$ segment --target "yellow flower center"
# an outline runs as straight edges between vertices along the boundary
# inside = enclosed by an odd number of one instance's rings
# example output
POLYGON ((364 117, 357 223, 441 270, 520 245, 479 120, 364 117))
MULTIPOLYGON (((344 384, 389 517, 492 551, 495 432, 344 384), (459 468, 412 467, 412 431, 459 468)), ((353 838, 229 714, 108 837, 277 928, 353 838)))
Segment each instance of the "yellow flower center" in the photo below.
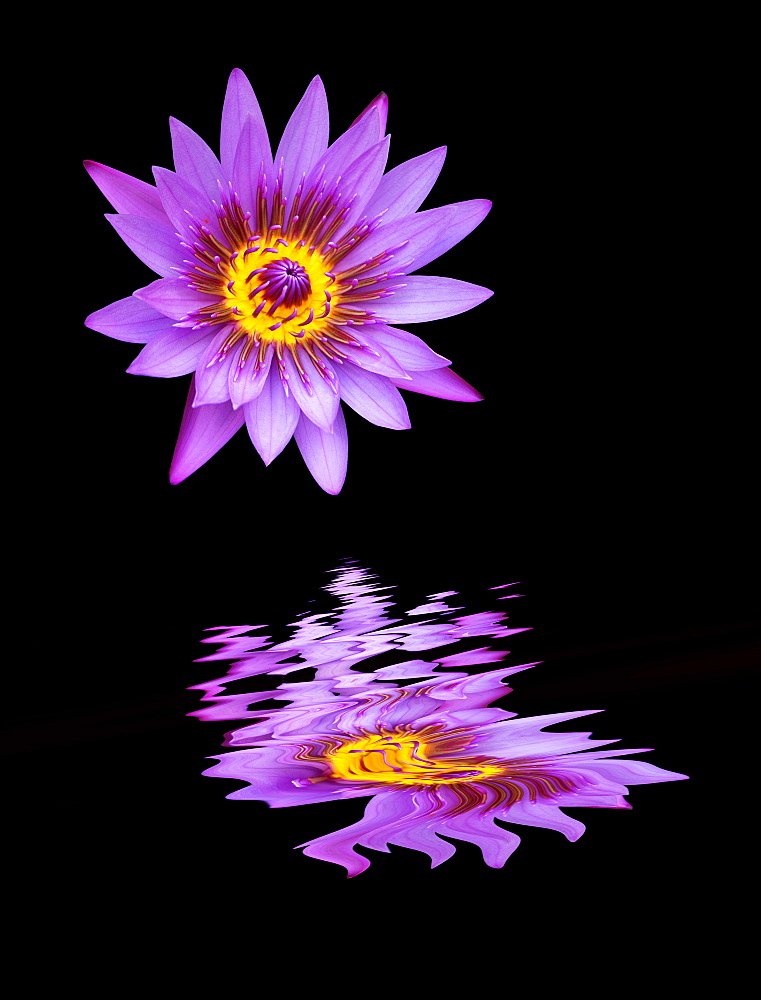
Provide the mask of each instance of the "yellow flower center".
POLYGON ((331 766, 331 778, 366 782, 411 783, 428 785, 469 781, 496 776, 503 773, 504 767, 495 762, 463 758, 436 757, 436 745, 425 739, 421 733, 409 732, 395 732, 383 734, 369 734, 330 750, 324 759, 331 766))
POLYGON ((288 243, 274 232, 265 239, 250 239, 226 259, 220 261, 219 270, 222 277, 223 293, 222 308, 227 307, 240 332, 265 343, 289 343, 292 338, 303 339, 317 333, 323 320, 330 314, 332 296, 329 289, 336 279, 320 254, 300 241, 288 243))

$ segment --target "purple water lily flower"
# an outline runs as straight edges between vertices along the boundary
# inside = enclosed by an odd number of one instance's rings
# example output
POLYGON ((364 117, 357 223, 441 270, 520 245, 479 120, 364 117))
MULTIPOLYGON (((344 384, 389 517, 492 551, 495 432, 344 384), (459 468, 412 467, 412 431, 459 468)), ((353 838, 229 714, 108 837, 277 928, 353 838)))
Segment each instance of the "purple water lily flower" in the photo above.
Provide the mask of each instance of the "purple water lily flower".
POLYGON ((564 813, 562 808, 583 806, 626 809, 627 785, 684 779, 688 776, 636 760, 611 759, 646 750, 597 750, 618 740, 589 740, 590 733, 545 732, 545 728, 593 713, 580 711, 525 718, 486 705, 507 692, 500 679, 532 664, 453 679, 427 680, 402 688, 367 686, 326 697, 305 697, 234 733, 227 744, 250 746, 227 754, 205 774, 242 780, 249 784, 227 798, 263 800, 276 808, 343 798, 372 796, 360 822, 300 845, 307 855, 342 865, 351 877, 364 871, 371 862, 354 850, 356 845, 387 852, 391 843, 429 854, 435 867, 455 853, 455 847, 439 835, 478 844, 489 867, 501 867, 519 844, 519 837, 494 821, 556 829, 573 842, 585 831, 582 823, 564 813))
POLYGON ((165 378, 194 373, 170 472, 170 482, 180 483, 216 453, 245 422, 254 447, 268 465, 294 436, 310 472, 327 493, 339 493, 346 474, 347 436, 341 400, 374 424, 399 430, 411 426, 399 388, 452 400, 471 401, 483 398, 448 367, 450 362, 396 323, 416 323, 452 316, 474 307, 492 294, 487 288, 456 279, 412 274, 462 240, 486 216, 491 204, 483 199, 417 212, 439 174, 446 150, 441 147, 384 172, 390 143, 385 133, 387 99, 381 94, 334 144, 328 147, 328 110, 322 81, 315 77, 289 121, 273 158, 259 104, 245 74, 235 69, 230 77, 222 115, 220 159, 190 127, 170 120, 176 172, 154 167, 156 187, 90 160, 85 167, 119 214, 106 216, 133 252, 161 277, 133 294, 88 316, 86 326, 117 339, 146 345, 127 371, 165 378))

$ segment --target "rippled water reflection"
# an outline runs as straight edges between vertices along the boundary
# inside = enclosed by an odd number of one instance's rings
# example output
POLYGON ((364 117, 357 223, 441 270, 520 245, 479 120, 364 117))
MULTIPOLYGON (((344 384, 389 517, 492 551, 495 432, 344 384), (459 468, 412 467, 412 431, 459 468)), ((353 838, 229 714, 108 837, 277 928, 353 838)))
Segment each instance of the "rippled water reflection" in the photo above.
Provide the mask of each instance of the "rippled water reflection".
MULTIPOLYGON (((248 720, 248 724, 228 734, 225 746, 239 748, 223 755, 207 775, 242 780, 247 786, 227 795, 232 799, 262 800, 277 808, 356 797, 371 797, 361 822, 302 844, 305 854, 345 866, 350 876, 367 869, 371 861, 354 849, 358 846, 388 852, 391 843, 427 853, 436 867, 456 851, 447 838, 477 843, 490 867, 501 867, 521 841, 500 823, 551 828, 576 841, 585 826, 560 807, 628 808, 628 785, 677 780, 687 776, 636 760, 613 759, 649 748, 598 750, 619 740, 594 740, 589 732, 546 732, 546 728, 600 711, 590 709, 525 718, 490 704, 512 691, 502 679, 536 666, 536 662, 484 669, 510 655, 507 650, 476 644, 481 636, 501 639, 527 630, 527 626, 507 627, 507 612, 488 607, 471 611, 453 590, 430 594, 424 603, 403 612, 393 603, 393 587, 382 585, 370 571, 350 563, 336 569, 325 589, 337 602, 328 612, 299 614, 286 640, 276 642, 265 626, 218 626, 204 642, 222 645, 201 661, 229 661, 225 674, 197 686, 207 704, 193 714, 203 720, 248 720), (260 691, 248 689, 260 675, 281 676, 308 669, 314 672, 309 679, 282 683, 260 691)), ((517 597, 516 582, 492 587, 485 604, 517 597)))

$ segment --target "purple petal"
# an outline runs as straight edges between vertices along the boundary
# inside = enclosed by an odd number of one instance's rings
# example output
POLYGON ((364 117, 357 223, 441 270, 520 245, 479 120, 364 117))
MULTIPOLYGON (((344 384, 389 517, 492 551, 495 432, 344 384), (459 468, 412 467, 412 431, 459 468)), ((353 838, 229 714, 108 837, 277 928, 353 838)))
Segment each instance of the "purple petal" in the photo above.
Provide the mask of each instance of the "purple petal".
POLYGON ((481 223, 491 209, 491 202, 486 200, 473 200, 445 207, 456 209, 456 214, 438 241, 431 247, 415 258, 414 269, 418 270, 443 254, 461 241, 481 223))
POLYGON ((557 830, 562 833, 570 841, 577 841, 585 831, 585 825, 577 820, 566 815, 556 806, 527 799, 523 799, 499 810, 497 817, 505 822, 557 830))
POLYGON ((384 219, 386 223, 416 212, 432 188, 441 170, 446 154, 446 147, 440 147, 430 152, 400 164, 383 177, 373 197, 366 207, 366 214, 371 218, 385 211, 384 219))
POLYGON ((315 367, 306 352, 298 348, 301 365, 305 371, 308 383, 304 385, 289 349, 283 352, 283 358, 290 391, 299 407, 310 420, 329 433, 333 425, 340 403, 338 392, 331 387, 329 381, 336 385, 335 376, 331 365, 325 361, 326 370, 331 373, 332 378, 324 378, 315 367))
POLYGON ((233 189, 237 193, 244 211, 255 212, 258 199, 258 181, 261 167, 267 175, 272 173, 272 162, 266 130, 254 118, 249 118, 244 124, 235 154, 232 170, 232 179, 233 189))
POLYGON ((298 106, 293 113, 285 129, 275 156, 275 164, 276 170, 282 159, 284 171, 284 194, 290 201, 304 174, 308 175, 314 165, 327 148, 329 132, 329 119, 327 101, 323 84, 319 77, 315 77, 311 82, 298 106))
MULTIPOLYGON (((520 844, 520 838, 515 834, 496 826, 494 814, 470 811, 450 816, 435 825, 435 830, 440 834, 473 843, 480 847, 486 864, 494 868, 502 867, 510 856, 520 844)), ((442 798, 448 798, 454 808, 458 805, 458 801, 446 786, 442 786, 439 791, 442 798)))
POLYGON ((208 303, 210 297, 189 286, 186 279, 172 278, 162 278, 157 280, 133 293, 136 298, 146 303, 166 317, 176 320, 182 320, 208 303))
POLYGON ((232 329, 231 325, 218 328, 218 333, 208 342, 205 350, 198 362, 195 375, 196 395, 193 405, 197 406, 222 403, 230 400, 229 385, 230 369, 233 364, 237 364, 237 360, 242 349, 244 341, 240 340, 221 360, 217 360, 217 356, 232 329))
POLYGON ((206 329, 198 330, 171 327, 151 339, 127 369, 127 373, 157 377, 176 377, 187 374, 195 370, 210 338, 210 331, 206 329))
POLYGON ((260 395, 254 400, 243 407, 249 435, 254 446, 267 466, 280 454, 292 437, 301 416, 301 412, 292 395, 286 395, 275 366, 270 368, 260 395))
POLYGON ((262 391, 268 379, 268 375, 273 355, 273 349, 267 349, 262 365, 257 368, 254 367, 254 361, 257 356, 258 349, 254 348, 246 363, 241 370, 237 364, 230 366, 228 384, 231 402, 235 408, 254 401, 262 391))
POLYGON ((344 173, 347 168, 368 149, 379 141, 379 120, 377 110, 374 109, 362 117, 335 141, 314 165, 307 177, 307 188, 316 183, 319 178, 324 177, 330 185, 333 180, 344 173))
POLYGON ((219 202, 220 198, 218 181, 226 182, 227 177, 215 155, 203 139, 182 122, 170 117, 170 127, 175 168, 178 174, 211 201, 219 202))
POLYGON ((199 237, 188 228, 190 223, 199 223, 211 228, 219 238, 220 232, 215 210, 209 199, 197 191, 194 186, 177 174, 164 168, 154 166, 153 170, 159 194, 166 213, 173 227, 187 242, 191 244, 199 237))
POLYGON ((482 286, 447 277, 413 275, 405 278, 405 286, 397 291, 390 297, 382 301, 378 311, 383 317, 384 321, 397 322, 424 322, 456 315, 471 309, 491 296, 494 292, 482 286))
POLYGON ((642 761, 630 760, 591 760, 585 755, 568 759, 568 764, 576 770, 581 770, 587 768, 605 777, 621 783, 624 786, 687 779, 687 775, 666 770, 642 761))
POLYGON ((383 175, 388 156, 390 137, 386 137, 361 155, 347 168, 340 185, 344 200, 351 199, 351 205, 342 224, 336 235, 341 235, 354 225, 361 215, 366 214, 365 203, 375 190, 383 175))
POLYGON ((363 328, 361 332, 356 328, 352 328, 348 331, 358 343, 358 347, 348 344, 341 344, 341 350, 353 364, 368 371, 374 372, 379 375, 391 376, 402 379, 406 379, 406 371, 397 361, 379 342, 374 339, 375 329, 374 324, 371 328, 373 332, 373 336, 368 335, 363 328))
POLYGON ((140 260, 157 273, 164 277, 176 277, 176 270, 182 263, 183 252, 177 237, 169 225, 162 224, 155 221, 131 215, 107 215, 106 217, 127 245, 140 260))
POLYGON ((462 401, 479 401, 483 399, 482 395, 449 368, 441 368, 436 370, 426 371, 408 371, 409 379, 404 381, 393 378, 390 380, 397 386, 411 391, 440 398, 462 401))
POLYGON ((374 424, 394 429, 407 429, 411 426, 406 406, 399 392, 386 377, 362 370, 351 364, 344 364, 339 371, 340 396, 359 414, 374 424))
POLYGON ((369 114, 376 108, 379 116, 379 132, 378 139, 382 139, 385 135, 388 111, 388 96, 382 91, 355 120, 352 124, 353 125, 369 114))
POLYGON ((334 495, 340 492, 345 480, 348 454, 348 439, 344 416, 339 406, 331 434, 312 423, 303 413, 295 430, 295 438, 303 458, 311 474, 323 490, 334 495))
POLYGON ((243 425, 244 417, 241 410, 235 411, 229 403, 194 408, 192 404, 195 397, 195 380, 192 379, 170 470, 170 483, 175 484, 180 483, 209 460, 233 435, 243 425))
POLYGON ((133 296, 129 296, 93 313, 86 318, 84 326, 118 340, 134 343, 146 344, 154 337, 172 328, 167 318, 133 296))
POLYGON ((229 79, 222 113, 220 151, 221 164, 226 174, 231 175, 239 139, 248 117, 253 119, 263 134, 263 148, 266 152, 265 159, 271 161, 271 151, 264 120, 259 104, 249 81, 243 72, 237 68, 232 71, 229 79))
POLYGON ((354 845, 368 846, 367 841, 372 839, 374 850, 389 851, 381 837, 406 827, 422 825, 424 818, 421 810, 407 790, 393 790, 382 792, 373 796, 368 803, 362 820, 343 829, 300 845, 304 850, 305 855, 345 866, 351 878, 370 866, 370 860, 354 852, 354 845))
POLYGON ((168 221, 156 189, 151 185, 127 174, 90 160, 84 162, 85 167, 91 177, 118 213, 139 216, 164 224, 168 221))
MULTIPOLYGON (((382 251, 393 249, 403 244, 395 253, 393 259, 395 270, 398 262, 408 263, 437 242, 454 214, 454 210, 442 208, 405 217, 379 227, 368 237, 342 259, 340 265, 342 272, 373 258, 382 251)), ((386 270, 389 265, 383 264, 378 270, 386 270)))
POLYGON ((436 353, 414 334, 379 323, 372 324, 370 337, 363 331, 363 336, 386 349, 390 355, 394 357, 405 371, 426 371, 446 367, 452 362, 436 353))

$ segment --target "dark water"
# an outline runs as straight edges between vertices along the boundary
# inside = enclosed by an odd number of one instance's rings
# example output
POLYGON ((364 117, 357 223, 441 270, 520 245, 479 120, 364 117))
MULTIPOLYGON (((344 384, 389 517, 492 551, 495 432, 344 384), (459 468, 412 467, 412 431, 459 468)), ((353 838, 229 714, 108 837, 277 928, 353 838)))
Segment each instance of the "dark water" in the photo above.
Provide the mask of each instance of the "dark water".
POLYGON ((157 28, 135 48, 120 24, 101 26, 105 45, 61 53, 60 104, 45 150, 63 154, 56 189, 70 191, 78 213, 66 230, 78 249, 65 268, 66 311, 44 335, 64 338, 74 354, 46 400, 40 485, 31 537, 42 542, 31 625, 10 622, 6 774, 22 805, 11 814, 23 837, 17 864, 32 929, 55 923, 67 951, 66 974, 76 976, 96 954, 122 976, 157 958, 173 984, 200 966, 287 965, 310 958, 327 978, 338 954, 371 955, 380 979, 377 938, 359 931, 355 917, 393 910, 392 930, 437 962, 467 941, 469 959, 546 970, 550 955, 578 981, 593 982, 601 964, 616 973, 605 989, 664 960, 674 977, 709 946, 734 911, 732 892, 744 879, 736 741, 753 727, 747 683, 757 664, 757 550, 753 493, 754 437, 746 367, 728 338, 727 298, 700 270, 706 182, 695 180, 694 145, 706 102, 688 91, 650 32, 628 48, 618 30, 602 48, 580 23, 515 23, 504 39, 479 18, 458 26, 458 50, 420 47, 421 32, 383 30, 383 58, 326 59, 320 46, 302 48, 303 63, 257 75, 247 44, 211 45, 189 66, 200 41, 157 28), (167 476, 188 382, 124 375, 136 349, 83 329, 84 316, 152 280, 101 217, 106 207, 79 164, 90 157, 148 180, 152 163, 170 166, 169 113, 214 141, 226 76, 235 64, 250 72, 276 134, 314 72, 325 78, 335 135, 383 88, 391 95, 392 165, 447 142, 450 156, 427 207, 488 196, 496 207, 475 235, 445 255, 439 272, 495 288, 496 296, 470 313, 415 329, 486 397, 466 405, 420 396, 409 399, 412 431, 386 431, 349 416, 349 473, 343 494, 330 498, 316 487, 292 445, 266 470, 242 433, 187 482, 170 488, 167 476), (585 810, 586 835, 573 845, 553 831, 531 830, 503 870, 489 869, 469 843, 432 873, 425 856, 396 847, 356 880, 292 847, 357 819, 362 807, 350 801, 279 810, 225 799, 226 782, 202 777, 233 724, 193 718, 210 671, 200 639, 220 621, 252 621, 281 643, 300 614, 329 612, 328 573, 350 558, 392 589, 392 618, 451 590, 467 615, 497 602, 493 587, 516 580, 521 597, 505 601, 510 625, 532 630, 482 641, 510 651, 509 663, 543 661, 515 682, 509 709, 527 715, 595 707, 594 735, 655 748, 652 762, 690 775, 690 781, 633 788, 630 813, 585 810), (411 937, 401 907, 412 908, 425 931, 411 937))

